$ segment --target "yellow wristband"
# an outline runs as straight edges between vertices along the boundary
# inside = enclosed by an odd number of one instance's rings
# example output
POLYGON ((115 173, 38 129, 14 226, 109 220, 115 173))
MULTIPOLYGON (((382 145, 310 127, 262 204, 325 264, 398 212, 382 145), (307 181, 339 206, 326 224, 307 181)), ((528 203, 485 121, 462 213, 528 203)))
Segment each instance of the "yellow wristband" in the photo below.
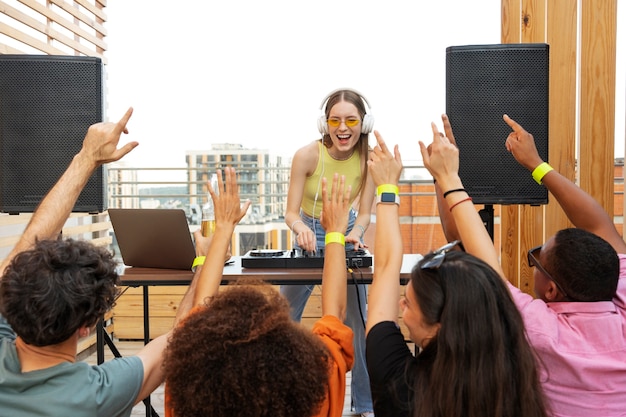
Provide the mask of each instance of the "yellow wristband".
POLYGON ((345 246, 345 237, 343 233, 337 232, 330 232, 325 234, 325 244, 327 245, 331 243, 338 243, 345 246))
POLYGON ((390 193, 399 194, 399 188, 397 185, 389 184, 383 184, 378 186, 376 190, 376 194, 377 196, 382 194, 383 193, 390 193))
POLYGON ((531 175, 537 183, 541 185, 542 183, 543 177, 549 172, 553 170, 553 169, 548 163, 544 162, 538 166, 533 170, 531 175))
POLYGON ((192 271, 195 272, 197 266, 201 266, 204 264, 206 257, 207 256, 199 256, 195 258, 192 264, 192 271))

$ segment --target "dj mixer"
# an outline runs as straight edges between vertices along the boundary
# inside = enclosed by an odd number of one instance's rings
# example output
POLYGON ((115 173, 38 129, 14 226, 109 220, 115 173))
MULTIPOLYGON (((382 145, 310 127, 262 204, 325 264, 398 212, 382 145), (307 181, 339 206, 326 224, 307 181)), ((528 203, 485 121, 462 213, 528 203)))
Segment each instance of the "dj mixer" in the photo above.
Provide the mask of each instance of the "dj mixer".
MULTIPOLYGON (((242 267, 247 268, 323 268, 324 260, 324 249, 313 252, 303 251, 299 249, 287 250, 250 250, 241 258, 242 267)), ((372 266, 372 256, 367 250, 359 249, 346 251, 346 266, 352 268, 367 268, 372 266)))

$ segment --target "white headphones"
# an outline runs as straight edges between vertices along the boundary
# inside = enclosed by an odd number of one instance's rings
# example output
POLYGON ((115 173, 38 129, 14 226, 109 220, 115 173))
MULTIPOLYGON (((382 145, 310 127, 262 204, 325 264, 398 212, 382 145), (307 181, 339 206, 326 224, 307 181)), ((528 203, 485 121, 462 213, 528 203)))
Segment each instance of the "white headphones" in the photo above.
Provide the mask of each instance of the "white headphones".
POLYGON ((355 90, 350 88, 341 88, 333 91, 328 94, 323 100, 320 106, 321 115, 318 119, 318 129, 321 134, 324 135, 329 133, 328 128, 326 115, 324 109, 324 107, 331 96, 340 91, 349 91, 354 93, 358 95, 364 103, 366 107, 366 112, 363 117, 361 131, 364 134, 368 134, 372 131, 374 122, 374 118, 370 113, 371 107, 368 101, 362 94, 355 90))

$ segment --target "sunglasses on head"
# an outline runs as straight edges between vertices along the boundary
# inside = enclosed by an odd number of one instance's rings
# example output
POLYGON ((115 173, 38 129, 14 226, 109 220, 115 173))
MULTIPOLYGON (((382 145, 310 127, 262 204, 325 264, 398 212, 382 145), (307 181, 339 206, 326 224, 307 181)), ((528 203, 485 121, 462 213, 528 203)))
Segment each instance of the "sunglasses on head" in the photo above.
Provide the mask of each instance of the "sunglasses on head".
POLYGON ((535 267, 545 275, 549 280, 553 282, 561 293, 565 298, 570 298, 561 286, 541 264, 538 260, 542 249, 543 245, 539 245, 529 250, 527 254, 527 258, 529 267, 535 267))
POLYGON ((435 269, 439 268, 445 259, 446 254, 453 248, 462 242, 460 240, 456 240, 446 244, 440 248, 432 252, 432 257, 426 261, 423 262, 420 266, 421 269, 435 269))

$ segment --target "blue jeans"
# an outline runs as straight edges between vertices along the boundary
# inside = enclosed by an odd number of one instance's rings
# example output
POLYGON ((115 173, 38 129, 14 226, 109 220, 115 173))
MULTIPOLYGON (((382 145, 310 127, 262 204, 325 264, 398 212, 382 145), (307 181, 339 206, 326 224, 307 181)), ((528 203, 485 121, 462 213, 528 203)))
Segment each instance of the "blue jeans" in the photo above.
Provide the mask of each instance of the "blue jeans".
MULTIPOLYGON (((352 402, 356 413, 371 412, 373 408, 370 387, 369 377, 367 372, 365 354, 365 330, 364 326, 367 316, 367 284, 350 284, 347 290, 347 306, 345 322, 353 331, 354 335, 353 339, 355 356, 352 370, 351 387, 352 402)), ((295 321, 300 322, 306 304, 314 287, 313 285, 282 285, 280 291, 290 303, 291 309, 291 318, 295 321)), ((318 219, 313 219, 301 213, 302 221, 315 232, 318 249, 325 247, 325 231, 321 226, 318 219)), ((351 209, 347 233, 353 228, 356 217, 356 213, 351 209)), ((353 244, 346 244, 346 250, 353 250, 353 244)), ((348 280, 352 279, 348 275, 348 280)))

